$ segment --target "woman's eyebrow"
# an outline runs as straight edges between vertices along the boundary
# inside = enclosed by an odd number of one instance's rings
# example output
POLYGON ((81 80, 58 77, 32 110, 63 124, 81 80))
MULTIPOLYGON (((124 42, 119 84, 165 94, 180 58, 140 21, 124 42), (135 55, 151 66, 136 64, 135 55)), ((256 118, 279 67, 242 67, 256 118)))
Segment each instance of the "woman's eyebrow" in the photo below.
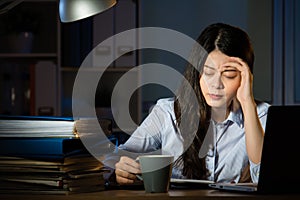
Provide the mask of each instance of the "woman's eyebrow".
POLYGON ((213 70, 216 70, 216 68, 206 65, 203 66, 213 70))
POLYGON ((237 71, 239 70, 235 67, 229 66, 224 66, 223 69, 223 71, 237 71))

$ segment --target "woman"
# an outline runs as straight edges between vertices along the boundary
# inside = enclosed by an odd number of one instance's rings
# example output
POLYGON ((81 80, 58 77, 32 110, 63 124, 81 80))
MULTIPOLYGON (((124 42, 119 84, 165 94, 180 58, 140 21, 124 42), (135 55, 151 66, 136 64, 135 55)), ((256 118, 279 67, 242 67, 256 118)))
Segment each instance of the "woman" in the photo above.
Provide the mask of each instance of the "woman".
MULTIPOLYGON (((204 59, 198 56, 199 49, 194 49, 193 55, 199 65, 197 70, 190 63, 187 67, 184 74, 193 91, 183 82, 174 98, 164 99, 159 100, 149 115, 124 145, 119 148, 135 152, 149 152, 161 149, 161 153, 174 155, 176 160, 174 164, 172 176, 176 178, 206 179, 218 182, 257 182, 258 180, 265 125, 269 104, 255 100, 252 92, 254 53, 248 35, 242 30, 227 24, 217 23, 209 26, 201 33, 197 41, 205 50, 207 54, 204 59), (191 102, 191 92, 196 93, 197 103, 191 102)), ((140 173, 140 165, 133 159, 123 155, 115 166, 116 179, 119 184, 132 184, 136 179, 136 174, 140 173)))

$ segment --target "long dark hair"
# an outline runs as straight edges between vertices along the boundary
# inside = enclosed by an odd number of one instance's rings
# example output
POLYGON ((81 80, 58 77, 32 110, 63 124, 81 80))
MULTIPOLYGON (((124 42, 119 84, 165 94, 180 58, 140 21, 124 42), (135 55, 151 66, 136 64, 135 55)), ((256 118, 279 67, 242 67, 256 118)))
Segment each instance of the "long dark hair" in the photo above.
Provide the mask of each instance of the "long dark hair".
POLYGON ((175 97, 174 107, 177 124, 180 128, 181 133, 186 143, 193 138, 186 150, 176 161, 174 165, 183 165, 183 175, 188 178, 195 179, 207 179, 207 171, 205 162, 205 158, 199 158, 199 152, 201 147, 209 126, 211 117, 211 108, 206 102, 200 88, 200 82, 199 84, 202 69, 208 54, 216 49, 229 56, 234 56, 243 59, 248 65, 252 73, 253 70, 254 58, 253 50, 248 34, 241 29, 227 24, 219 23, 218 23, 207 26, 197 39, 197 43, 201 45, 202 49, 196 46, 192 52, 190 61, 187 65, 184 74, 185 79, 187 80, 191 87, 192 91, 188 89, 186 83, 182 82, 175 97), (194 105, 194 103, 190 101, 191 91, 197 95, 198 107, 194 105), (196 131, 191 134, 190 127, 194 127, 196 131), (191 124, 196 121, 200 123, 197 124, 191 124), (202 54, 205 49, 206 55, 202 54), (185 123, 184 127, 181 123, 185 123))

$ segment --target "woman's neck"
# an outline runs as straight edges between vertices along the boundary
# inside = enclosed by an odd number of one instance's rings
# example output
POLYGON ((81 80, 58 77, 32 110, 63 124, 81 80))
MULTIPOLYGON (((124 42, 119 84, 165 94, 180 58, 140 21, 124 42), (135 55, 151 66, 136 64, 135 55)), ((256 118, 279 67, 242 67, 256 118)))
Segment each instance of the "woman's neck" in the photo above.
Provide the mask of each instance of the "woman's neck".
POLYGON ((212 115, 211 116, 214 121, 218 123, 225 121, 229 115, 230 111, 230 107, 226 107, 228 108, 212 108, 211 110, 212 114, 211 112, 212 115))

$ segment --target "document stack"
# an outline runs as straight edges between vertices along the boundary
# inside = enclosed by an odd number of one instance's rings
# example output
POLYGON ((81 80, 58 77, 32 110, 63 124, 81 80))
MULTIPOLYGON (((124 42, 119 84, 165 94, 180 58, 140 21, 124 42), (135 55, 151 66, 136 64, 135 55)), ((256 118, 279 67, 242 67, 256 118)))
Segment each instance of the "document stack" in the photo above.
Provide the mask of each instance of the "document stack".
MULTIPOLYGON (((69 194, 76 193, 100 191, 104 189, 104 179, 103 175, 107 172, 107 168, 102 164, 103 155, 100 154, 96 157, 90 153, 82 142, 78 131, 75 125, 80 124, 80 131, 85 131, 90 134, 95 128, 90 129, 88 125, 89 120, 74 120, 69 118, 47 117, 14 117, 0 116, 0 193, 15 193, 62 194, 69 194)), ((115 140, 111 133, 111 121, 106 119, 98 120, 107 137, 106 140, 100 141, 97 144, 107 151, 113 151, 115 140)))

